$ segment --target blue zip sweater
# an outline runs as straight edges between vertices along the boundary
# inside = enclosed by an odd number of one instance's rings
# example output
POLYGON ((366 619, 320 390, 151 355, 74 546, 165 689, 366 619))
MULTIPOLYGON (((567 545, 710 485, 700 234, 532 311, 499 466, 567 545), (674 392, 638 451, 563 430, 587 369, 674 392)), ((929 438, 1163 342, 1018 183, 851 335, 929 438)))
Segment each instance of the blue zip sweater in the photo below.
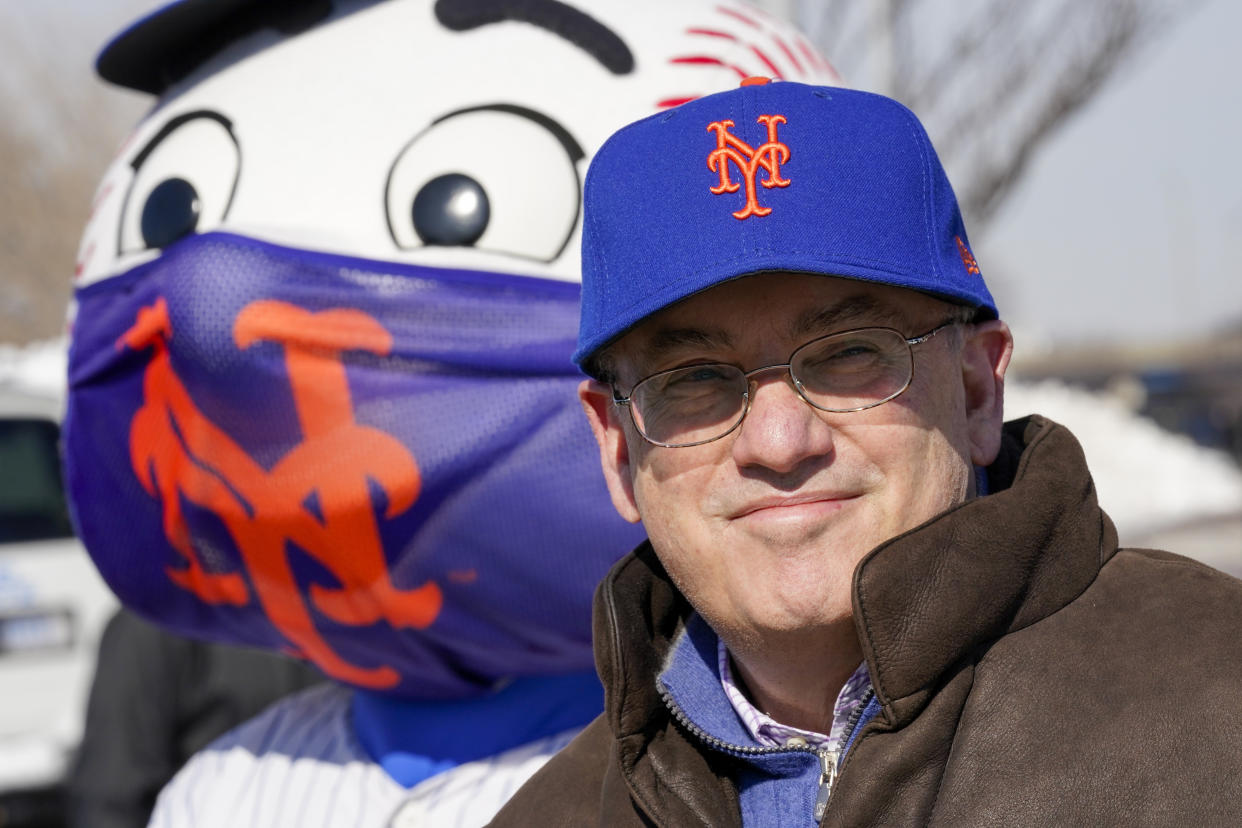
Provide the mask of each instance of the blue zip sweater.
MULTIPOLYGON (((739 758, 738 769, 733 778, 738 788, 743 825, 749 828, 791 828, 816 825, 815 806, 820 787, 821 765, 818 752, 812 747, 773 747, 762 745, 751 736, 726 696, 718 670, 717 636, 702 619, 695 615, 688 621, 685 629, 672 648, 658 680, 664 700, 680 723, 709 749, 739 758)), ((863 725, 878 712, 879 706, 873 697, 864 709, 847 742, 846 749, 863 725)))

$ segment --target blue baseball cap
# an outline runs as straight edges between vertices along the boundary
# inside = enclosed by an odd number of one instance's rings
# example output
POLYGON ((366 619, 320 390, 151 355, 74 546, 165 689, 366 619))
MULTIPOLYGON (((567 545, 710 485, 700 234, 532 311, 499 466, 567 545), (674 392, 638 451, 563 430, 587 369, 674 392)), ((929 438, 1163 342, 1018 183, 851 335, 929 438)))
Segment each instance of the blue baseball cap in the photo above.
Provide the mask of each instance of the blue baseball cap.
POLYGON ((740 88, 704 97, 636 122, 615 133, 595 155, 585 179, 582 300, 578 345, 573 359, 579 365, 645 318, 691 295, 736 277, 770 271, 822 274, 909 288, 977 309, 979 319, 997 318, 998 312, 971 251, 955 195, 923 127, 911 111, 892 99, 856 90, 750 79, 740 88))

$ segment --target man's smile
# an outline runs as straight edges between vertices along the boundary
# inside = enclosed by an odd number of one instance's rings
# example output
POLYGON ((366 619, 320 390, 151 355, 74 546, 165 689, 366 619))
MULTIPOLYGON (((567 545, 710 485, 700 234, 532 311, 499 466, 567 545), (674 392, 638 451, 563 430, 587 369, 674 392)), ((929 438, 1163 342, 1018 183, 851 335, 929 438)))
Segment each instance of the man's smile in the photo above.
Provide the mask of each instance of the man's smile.
POLYGON ((730 520, 744 519, 750 522, 761 522, 800 520, 815 518, 835 513, 861 495, 854 493, 828 491, 772 495, 751 500, 730 515, 730 520))

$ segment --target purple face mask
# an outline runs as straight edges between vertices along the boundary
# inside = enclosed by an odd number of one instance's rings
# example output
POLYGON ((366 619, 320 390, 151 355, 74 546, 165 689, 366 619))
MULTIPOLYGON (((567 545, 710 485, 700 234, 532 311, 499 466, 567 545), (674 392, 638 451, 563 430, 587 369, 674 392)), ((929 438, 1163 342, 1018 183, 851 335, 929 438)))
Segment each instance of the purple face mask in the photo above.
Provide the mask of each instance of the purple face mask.
POLYGON ((64 437, 66 477, 77 528, 105 579, 125 604, 167 627, 195 636, 296 653, 341 682, 412 698, 457 698, 486 690, 505 677, 590 670, 590 605, 593 588, 614 561, 642 539, 641 529, 621 521, 609 503, 592 439, 574 395, 579 376, 570 362, 577 326, 579 285, 501 274, 407 266, 288 249, 225 233, 189 237, 133 271, 80 290, 70 361, 70 397, 64 437))

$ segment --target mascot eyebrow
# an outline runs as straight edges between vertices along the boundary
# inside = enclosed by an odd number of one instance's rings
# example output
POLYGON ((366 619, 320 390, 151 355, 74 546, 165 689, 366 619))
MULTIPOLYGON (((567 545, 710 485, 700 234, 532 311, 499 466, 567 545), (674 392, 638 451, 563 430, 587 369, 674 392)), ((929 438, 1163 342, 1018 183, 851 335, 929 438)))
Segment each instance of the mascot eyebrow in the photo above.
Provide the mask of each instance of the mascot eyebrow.
POLYGON ((487 25, 507 21, 521 21, 538 26, 581 48, 612 73, 618 75, 628 74, 634 70, 634 58, 632 52, 619 35, 607 26, 584 12, 557 0, 436 0, 435 13, 440 23, 452 31, 464 32, 487 25))

